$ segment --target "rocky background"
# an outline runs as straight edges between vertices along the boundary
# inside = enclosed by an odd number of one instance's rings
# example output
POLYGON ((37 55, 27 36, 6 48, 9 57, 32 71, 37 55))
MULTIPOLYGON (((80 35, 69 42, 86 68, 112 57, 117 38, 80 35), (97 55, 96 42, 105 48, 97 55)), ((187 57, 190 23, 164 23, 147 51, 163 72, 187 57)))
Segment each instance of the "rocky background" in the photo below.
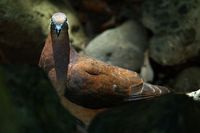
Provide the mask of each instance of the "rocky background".
POLYGON ((200 16, 200 0, 125 0, 123 1, 117 0, 33 0, 0 0, 0 65, 0 106, 0 132, 8 133, 29 132, 79 132, 76 128, 77 120, 62 107, 46 76, 37 67, 38 60, 47 35, 49 31, 49 20, 52 14, 59 11, 66 13, 69 23, 70 41, 73 47, 82 54, 85 54, 99 59, 114 65, 136 71, 147 81, 156 84, 167 86, 180 95, 171 95, 149 101, 142 101, 137 103, 125 105, 105 112, 96 117, 89 128, 89 132, 166 132, 196 132, 200 123, 198 119, 200 115, 200 104, 187 97, 182 93, 193 91, 200 89, 200 16))

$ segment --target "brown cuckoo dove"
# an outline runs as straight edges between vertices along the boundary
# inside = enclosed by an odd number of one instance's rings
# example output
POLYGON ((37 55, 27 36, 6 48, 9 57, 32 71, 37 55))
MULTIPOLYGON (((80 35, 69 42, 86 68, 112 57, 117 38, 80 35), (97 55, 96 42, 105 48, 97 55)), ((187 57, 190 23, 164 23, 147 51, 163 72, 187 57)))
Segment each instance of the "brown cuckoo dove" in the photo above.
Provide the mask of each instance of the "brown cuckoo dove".
POLYGON ((159 86, 146 83, 141 79, 137 73, 132 71, 115 66, 110 65, 96 59, 78 54, 69 44, 68 25, 66 15, 60 12, 53 14, 51 21, 50 32, 46 40, 45 45, 41 54, 39 65, 42 68, 48 73, 49 78, 57 91, 59 95, 64 106, 74 115, 87 124, 98 112, 103 110, 104 108, 108 108, 128 102, 139 100, 147 99, 159 96, 170 92, 167 88, 159 86))

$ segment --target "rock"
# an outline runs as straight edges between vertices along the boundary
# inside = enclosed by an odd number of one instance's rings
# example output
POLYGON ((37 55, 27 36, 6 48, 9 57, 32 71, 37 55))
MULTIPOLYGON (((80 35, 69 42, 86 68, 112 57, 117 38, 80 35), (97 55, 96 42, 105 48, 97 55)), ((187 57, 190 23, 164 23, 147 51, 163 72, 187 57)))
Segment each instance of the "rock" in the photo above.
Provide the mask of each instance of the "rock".
POLYGON ((57 132, 62 133, 67 132, 71 133, 76 131, 75 119, 69 113, 69 112, 64 109, 60 103, 60 99, 59 99, 50 82, 43 72, 39 68, 35 67, 23 66, 15 66, 8 65, 4 66, 0 66, 0 103, 1 107, 0 112, 0 132, 5 133, 25 133, 30 132, 28 133, 57 132))
POLYGON ((168 95, 149 100, 136 102, 125 105, 121 107, 117 107, 101 114, 95 118, 89 128, 89 133, 145 133, 174 133, 178 132, 181 133, 198 132, 199 128, 200 118, 199 120, 200 114, 200 102, 195 101, 187 96, 183 95, 172 94, 168 95))
POLYGON ((179 74, 178 75, 173 81, 175 81, 172 84, 173 87, 176 92, 186 92, 197 91, 195 90, 200 89, 200 68, 198 67, 189 67, 191 68, 187 68, 184 70, 179 74))
POLYGON ((85 50, 85 53, 88 55, 117 66, 133 70, 139 70, 143 62, 143 55, 144 51, 147 46, 147 41, 145 31, 137 22, 133 21, 129 21, 116 28, 108 30, 104 32, 92 40, 88 45, 85 50))
POLYGON ((140 70, 140 74, 141 78, 145 81, 143 82, 152 82, 154 78, 154 72, 149 60, 149 54, 148 49, 146 52, 145 50, 144 57, 144 62, 140 70))
POLYGON ((142 20, 144 25, 152 31, 154 35, 150 42, 150 56, 158 63, 164 65, 174 65, 179 64, 185 62, 189 59, 198 55, 200 50, 200 31, 198 30, 200 26, 200 18, 199 16, 200 8, 198 5, 200 4, 200 0, 156 0, 152 1, 150 0, 146 0, 143 4, 143 10, 142 14, 143 14, 142 20))
POLYGON ((186 94, 187 96, 188 94, 188 96, 193 98, 193 100, 198 101, 200 102, 200 89, 196 90, 198 91, 193 91, 186 94))
POLYGON ((64 4, 61 0, 54 2, 50 0, 37 0, 37 3, 33 0, 16 1, 14 0, 0 0, 0 17, 1 15, 0 24, 0 28, 1 26, 0 33, 1 33, 0 40, 0 51, 5 59, 3 60, 1 59, 2 62, 8 61, 14 63, 12 62, 19 63, 21 62, 26 63, 37 63, 39 58, 40 53, 46 37, 49 31, 49 20, 52 14, 59 11, 62 11, 67 14, 68 20, 70 25, 69 29, 70 33, 70 39, 73 45, 81 49, 85 43, 87 39, 79 22, 76 17, 75 13, 69 5, 64 4))
MULTIPOLYGON (((185 38, 187 35, 182 35, 173 34, 169 35, 155 36, 151 39, 150 44, 150 56, 158 63, 164 65, 174 65, 186 62, 189 59, 198 55, 199 54, 200 46, 198 43, 193 40, 186 40, 186 38, 185 38)), ((194 36, 194 34, 190 30, 186 31, 188 35, 188 38, 192 39, 194 36)))

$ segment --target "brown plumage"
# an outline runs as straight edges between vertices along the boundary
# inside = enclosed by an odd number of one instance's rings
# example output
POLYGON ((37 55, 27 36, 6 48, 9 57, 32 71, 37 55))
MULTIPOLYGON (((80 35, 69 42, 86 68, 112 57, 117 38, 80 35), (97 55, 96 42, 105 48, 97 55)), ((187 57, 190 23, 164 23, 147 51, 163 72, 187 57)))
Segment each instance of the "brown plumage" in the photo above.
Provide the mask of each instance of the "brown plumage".
POLYGON ((95 115, 92 111, 99 112, 103 108, 107 108, 127 102, 138 100, 147 99, 169 93, 168 89, 164 87, 153 85, 146 83, 139 77, 137 73, 129 70, 110 65, 96 59, 85 56, 80 55, 69 45, 68 26, 66 16, 62 13, 57 13, 52 16, 51 23, 51 31, 47 38, 44 48, 42 52, 39 64, 40 68, 41 67, 47 72, 49 77, 57 91, 60 96, 63 103, 75 116, 80 117, 77 113, 83 113, 84 117, 89 114, 84 114, 84 110, 95 115))

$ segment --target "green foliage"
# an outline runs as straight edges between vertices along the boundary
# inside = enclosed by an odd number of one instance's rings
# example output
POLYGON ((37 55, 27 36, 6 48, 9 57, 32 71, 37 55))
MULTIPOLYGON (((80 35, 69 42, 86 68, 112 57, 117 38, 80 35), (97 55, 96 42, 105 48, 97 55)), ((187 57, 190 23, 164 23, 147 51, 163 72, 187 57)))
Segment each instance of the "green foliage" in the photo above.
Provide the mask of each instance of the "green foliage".
POLYGON ((16 132, 17 130, 17 122, 15 118, 16 118, 15 115, 16 115, 14 111, 12 106, 13 106, 11 102, 11 100, 8 93, 8 89, 5 84, 4 77, 5 79, 4 74, 2 68, 0 68, 0 132, 3 133, 18 133, 16 132))
MULTIPOLYGON (((11 104, 6 102, 5 105, 8 109, 6 110, 13 110, 15 113, 15 117, 13 118, 18 123, 16 133, 27 133, 25 132, 32 133, 41 133, 45 132, 52 133, 58 132, 61 133, 68 132, 70 133, 75 131, 75 121, 73 117, 64 109, 60 103, 60 100, 57 95, 48 79, 44 73, 40 69, 36 67, 24 66, 13 66, 8 65, 0 68, 4 73, 4 80, 3 84, 7 86, 6 90, 9 91, 7 94, 10 98, 11 104)), ((8 114, 4 114, 5 117, 8 117, 8 114)), ((4 119, 0 121, 4 124, 4 119)), ((11 126, 10 122, 6 125, 11 126)), ((4 113, 0 112, 0 116, 4 113)), ((4 109, 4 112, 9 112, 4 109)), ((13 125, 16 126, 16 124, 13 125)), ((4 133, 4 128, 3 131, 4 133)))

